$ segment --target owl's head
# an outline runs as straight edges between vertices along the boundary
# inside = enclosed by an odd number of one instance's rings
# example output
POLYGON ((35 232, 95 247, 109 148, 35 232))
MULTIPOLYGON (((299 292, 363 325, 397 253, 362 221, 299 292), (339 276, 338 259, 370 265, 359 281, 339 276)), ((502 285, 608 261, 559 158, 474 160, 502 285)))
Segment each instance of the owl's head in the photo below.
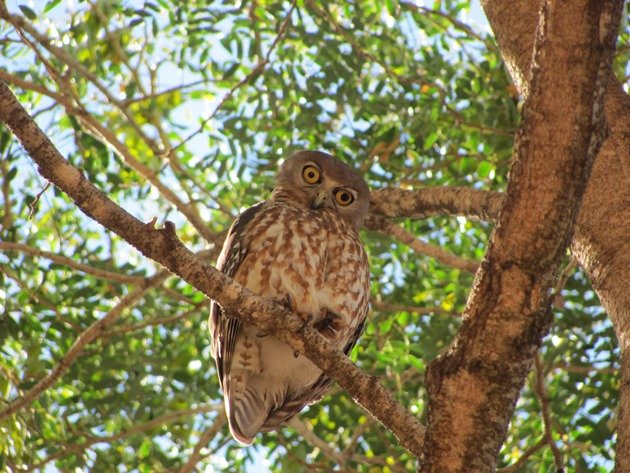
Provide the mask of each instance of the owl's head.
POLYGON ((276 186, 273 193, 274 197, 288 199, 298 205, 302 205, 313 210, 326 208, 334 211, 358 231, 361 227, 367 214, 370 198, 370 192, 367 185, 360 175, 349 166, 326 153, 315 151, 299 151, 287 158, 281 166, 276 177, 276 186))

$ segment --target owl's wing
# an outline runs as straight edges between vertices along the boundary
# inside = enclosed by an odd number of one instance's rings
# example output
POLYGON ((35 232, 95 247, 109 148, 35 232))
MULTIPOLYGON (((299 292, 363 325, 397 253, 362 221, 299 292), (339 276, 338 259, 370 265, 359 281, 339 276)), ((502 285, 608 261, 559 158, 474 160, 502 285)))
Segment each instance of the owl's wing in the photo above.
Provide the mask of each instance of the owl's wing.
MULTIPOLYGON (((308 388, 295 397, 285 399, 284 403, 278 408, 271 412, 260 431, 265 432, 271 431, 276 429, 282 424, 287 421, 302 410, 305 406, 318 401, 323 397, 330 387, 332 383, 331 378, 322 373, 318 379, 308 388)), ((365 317, 364 315, 353 333, 352 337, 344 347, 343 352, 348 355, 357 342, 364 330, 365 326, 365 317)))
MULTIPOLYGON (((214 299, 211 303, 209 325, 212 342, 212 352, 215 359, 220 383, 223 388, 224 375, 231 365, 231 360, 236 340, 241 324, 240 319, 228 317, 219 304, 214 299)), ((216 268, 228 276, 233 277, 247 254, 248 248, 248 243, 245 237, 245 231, 248 225, 258 212, 262 209, 265 202, 261 202, 246 210, 238 216, 230 228, 217 262, 216 268)))

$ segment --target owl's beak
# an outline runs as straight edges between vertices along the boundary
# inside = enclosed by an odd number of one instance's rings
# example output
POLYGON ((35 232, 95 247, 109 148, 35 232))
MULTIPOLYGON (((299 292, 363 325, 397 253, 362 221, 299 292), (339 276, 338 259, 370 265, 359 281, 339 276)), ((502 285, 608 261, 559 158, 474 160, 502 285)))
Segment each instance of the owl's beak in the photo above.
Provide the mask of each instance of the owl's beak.
POLYGON ((310 206, 312 210, 316 210, 323 207, 325 205, 326 201, 326 192, 324 191, 319 191, 314 198, 310 206))

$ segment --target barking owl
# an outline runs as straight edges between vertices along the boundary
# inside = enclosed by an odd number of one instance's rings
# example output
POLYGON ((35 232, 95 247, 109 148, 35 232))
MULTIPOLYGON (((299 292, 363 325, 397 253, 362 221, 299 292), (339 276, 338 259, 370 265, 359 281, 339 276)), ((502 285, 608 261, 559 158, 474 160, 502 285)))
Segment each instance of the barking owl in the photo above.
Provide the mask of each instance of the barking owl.
MULTIPOLYGON (((348 355, 362 332, 369 305, 369 269, 368 260, 358 233, 367 214, 370 197, 368 186, 356 172, 330 155, 322 152, 300 151, 285 160, 279 170, 271 198, 244 211, 236 220, 230 229, 217 263, 217 268, 254 292, 283 304, 311 324, 337 348, 348 355)), ((214 300, 211 307, 210 324, 213 355, 216 361, 219 380, 224 393, 226 410, 231 434, 241 444, 250 445, 256 433, 274 430, 309 404, 321 399, 332 381, 306 357, 296 354, 287 344, 231 317, 214 300)))

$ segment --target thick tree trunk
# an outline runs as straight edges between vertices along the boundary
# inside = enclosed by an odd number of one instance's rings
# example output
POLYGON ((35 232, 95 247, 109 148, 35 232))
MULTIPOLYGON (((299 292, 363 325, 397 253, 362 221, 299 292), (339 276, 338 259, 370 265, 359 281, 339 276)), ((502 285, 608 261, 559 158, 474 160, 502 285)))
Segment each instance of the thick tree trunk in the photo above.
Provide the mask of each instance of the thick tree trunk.
MULTIPOLYGON (((571 248, 574 254, 590 278, 594 288, 612 320, 621 349, 620 411, 617 432, 618 436, 616 466, 616 472, 630 472, 630 290, 628 285, 630 280, 630 235, 629 231, 630 213, 630 98, 624 93, 618 80, 611 73, 608 85, 605 103, 605 118, 608 129, 608 136, 601 148, 595 163, 578 219, 571 248)), ((530 67, 538 14, 541 2, 528 0, 482 0, 482 4, 495 34, 507 66, 519 90, 525 97, 529 94, 530 67)))
POLYGON ((420 471, 453 472, 487 472, 495 470, 498 453, 506 435, 510 418, 535 354, 550 323, 549 289, 571 237, 593 161, 604 138, 603 101, 618 23, 620 1, 581 0, 573 2, 546 1, 539 19, 529 95, 524 105, 522 125, 517 136, 514 157, 504 204, 488 250, 469 299, 462 328, 448 352, 430 364, 427 371, 428 423, 420 471))

